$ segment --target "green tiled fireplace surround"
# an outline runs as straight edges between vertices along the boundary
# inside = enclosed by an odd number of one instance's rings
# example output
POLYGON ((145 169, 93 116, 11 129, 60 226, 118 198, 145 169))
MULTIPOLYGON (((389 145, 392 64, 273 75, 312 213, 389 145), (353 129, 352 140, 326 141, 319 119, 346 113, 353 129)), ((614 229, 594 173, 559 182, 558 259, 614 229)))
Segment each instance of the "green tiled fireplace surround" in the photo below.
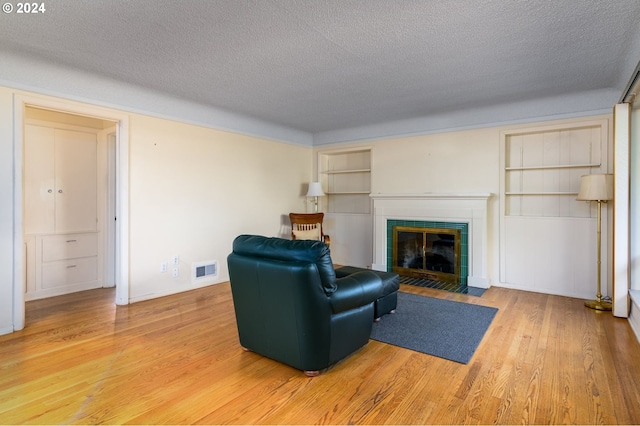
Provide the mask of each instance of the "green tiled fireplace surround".
POLYGON ((424 228, 432 228, 455 229, 460 230, 460 285, 467 286, 468 268, 468 223, 454 222, 426 221, 400 220, 387 220, 387 270, 392 272, 393 263, 392 256, 393 234, 393 227, 398 226, 424 228))

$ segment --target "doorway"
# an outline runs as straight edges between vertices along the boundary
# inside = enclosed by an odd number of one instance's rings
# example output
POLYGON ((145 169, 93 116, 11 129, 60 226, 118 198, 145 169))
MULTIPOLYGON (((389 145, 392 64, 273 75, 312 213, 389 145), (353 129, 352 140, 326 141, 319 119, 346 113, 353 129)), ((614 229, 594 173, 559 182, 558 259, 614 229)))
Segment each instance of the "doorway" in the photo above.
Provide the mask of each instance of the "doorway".
MULTIPOLYGON (((24 165, 25 152, 24 143, 27 121, 31 119, 30 112, 38 111, 41 116, 72 120, 76 123, 97 123, 104 128, 99 131, 104 151, 100 166, 106 171, 102 188, 106 193, 98 207, 103 213, 103 234, 106 238, 100 242, 104 254, 101 260, 102 264, 100 281, 116 287, 116 303, 120 305, 129 304, 128 260, 128 116, 120 112, 70 101, 62 101, 51 98, 40 98, 16 95, 14 102, 14 165, 17 177, 24 177, 24 165)), ((25 290, 28 254, 25 236, 25 181, 19 178, 14 181, 14 302, 14 329, 18 330, 25 327, 25 290)))

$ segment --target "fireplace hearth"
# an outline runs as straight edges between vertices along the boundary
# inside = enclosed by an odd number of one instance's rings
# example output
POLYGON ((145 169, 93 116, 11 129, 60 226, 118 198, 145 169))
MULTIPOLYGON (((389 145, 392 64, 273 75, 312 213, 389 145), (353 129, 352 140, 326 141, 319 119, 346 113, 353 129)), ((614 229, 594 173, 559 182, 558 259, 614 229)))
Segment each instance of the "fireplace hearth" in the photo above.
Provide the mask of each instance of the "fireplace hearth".
POLYGON ((455 229, 393 226, 392 259, 393 271, 403 276, 419 278, 456 284, 460 284, 460 245, 461 237, 460 230, 455 229))

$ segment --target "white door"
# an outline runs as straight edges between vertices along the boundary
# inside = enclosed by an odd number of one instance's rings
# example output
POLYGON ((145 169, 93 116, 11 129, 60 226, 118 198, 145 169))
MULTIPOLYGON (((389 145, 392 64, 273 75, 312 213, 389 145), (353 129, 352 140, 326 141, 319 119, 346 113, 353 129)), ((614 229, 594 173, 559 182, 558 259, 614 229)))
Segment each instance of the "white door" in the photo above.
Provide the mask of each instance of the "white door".
POLYGON ((96 134, 75 131, 55 129, 55 190, 56 194, 55 213, 55 229, 57 233, 97 231, 97 138, 96 134))
POLYGON ((54 156, 54 128, 28 125, 25 128, 24 159, 24 228, 25 234, 38 234, 52 232, 55 228, 55 201, 54 156))

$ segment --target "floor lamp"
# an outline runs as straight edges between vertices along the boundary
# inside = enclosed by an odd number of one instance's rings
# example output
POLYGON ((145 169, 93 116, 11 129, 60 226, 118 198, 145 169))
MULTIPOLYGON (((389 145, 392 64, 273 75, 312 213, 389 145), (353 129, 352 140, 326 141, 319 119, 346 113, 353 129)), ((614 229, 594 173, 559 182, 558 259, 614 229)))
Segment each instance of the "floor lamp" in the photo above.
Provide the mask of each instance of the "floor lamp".
POLYGON ((601 212, 602 204, 613 198, 613 175, 609 174, 595 174, 591 175, 586 175, 581 177, 581 184, 577 200, 590 201, 597 201, 597 289, 596 300, 590 300, 585 302, 585 306, 595 310, 608 311, 612 311, 612 303, 607 301, 602 301, 601 286, 601 212))
POLYGON ((308 187, 308 191, 306 195, 308 197, 314 197, 314 200, 315 212, 318 212, 318 197, 321 196, 325 196, 325 194, 322 189, 320 182, 310 182, 308 187))

